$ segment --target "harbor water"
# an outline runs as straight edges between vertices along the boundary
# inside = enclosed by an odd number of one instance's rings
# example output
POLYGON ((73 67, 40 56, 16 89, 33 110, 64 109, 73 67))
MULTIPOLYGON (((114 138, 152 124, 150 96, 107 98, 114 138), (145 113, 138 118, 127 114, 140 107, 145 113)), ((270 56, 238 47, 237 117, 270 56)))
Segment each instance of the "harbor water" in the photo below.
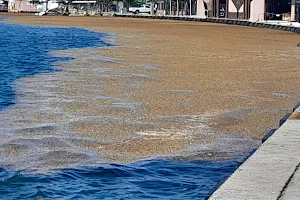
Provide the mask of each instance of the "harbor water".
MULTIPOLYGON (((128 164, 115 164, 111 163, 85 167, 83 166, 53 170, 41 173, 36 173, 6 165, 0 156, 0 199, 68 199, 183 199, 204 199, 220 181, 229 176, 238 166, 242 162, 244 157, 215 161, 185 161, 154 159, 139 161, 128 164)), ((0 113, 11 107, 18 105, 14 88, 14 84, 18 79, 43 73, 59 73, 59 69, 55 68, 54 63, 71 60, 71 58, 53 56, 50 52, 75 48, 99 47, 112 46, 103 39, 107 34, 94 32, 83 29, 13 25, 0 23, 0 49, 1 53, 0 72, 0 113)), ((2 136, 7 134, 0 129, 2 136)))

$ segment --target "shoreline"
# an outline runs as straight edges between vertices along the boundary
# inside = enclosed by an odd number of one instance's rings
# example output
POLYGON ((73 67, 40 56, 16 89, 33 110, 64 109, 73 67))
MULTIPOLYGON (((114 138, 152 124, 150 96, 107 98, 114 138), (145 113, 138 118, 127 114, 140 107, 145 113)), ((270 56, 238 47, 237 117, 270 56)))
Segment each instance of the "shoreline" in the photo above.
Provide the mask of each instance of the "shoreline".
POLYGON ((300 166, 299 159, 299 130, 300 108, 299 103, 293 108, 292 112, 283 117, 280 121, 278 129, 274 131, 272 135, 264 141, 262 145, 241 165, 227 179, 217 185, 219 186, 210 192, 212 193, 209 198, 209 200, 234 199, 264 199, 268 197, 271 199, 297 199, 299 193, 297 189, 300 183, 299 174, 300 176, 299 167, 300 166))
MULTIPOLYGON (((99 57, 99 55, 114 58, 113 62, 109 60, 101 63, 101 67, 107 70, 105 74, 114 77, 110 80, 102 76, 107 81, 99 80, 105 94, 112 97, 130 100, 117 105, 117 107, 111 107, 113 102, 96 101, 90 105, 81 105, 80 109, 71 107, 72 112, 83 112, 89 115, 104 115, 132 118, 141 125, 148 121, 156 123, 155 132, 149 130, 154 129, 146 123, 146 129, 128 126, 127 122, 117 122, 124 129, 138 131, 141 137, 152 137, 153 142, 147 143, 134 139, 134 142, 126 146, 108 146, 107 150, 112 153, 121 152, 127 149, 127 154, 133 153, 133 157, 137 156, 138 161, 145 152, 155 155, 163 155, 157 152, 181 152, 191 146, 202 145, 203 141, 192 143, 184 144, 182 132, 190 130, 191 126, 202 125, 199 129, 201 133, 205 130, 203 126, 208 128, 206 138, 211 131, 217 139, 220 133, 259 140, 266 131, 262 126, 274 124, 272 120, 276 122, 282 113, 269 104, 283 103, 282 108, 292 100, 288 98, 282 98, 279 103, 277 97, 267 95, 255 90, 256 83, 245 91, 243 86, 228 82, 227 78, 239 79, 238 83, 242 83, 242 79, 232 76, 221 66, 220 60, 228 59, 226 66, 231 63, 241 64, 242 62, 235 58, 230 47, 226 47, 221 44, 221 51, 214 52, 215 48, 210 49, 205 40, 199 38, 202 46, 208 47, 208 52, 203 52, 204 56, 185 47, 193 44, 193 39, 184 40, 181 36, 174 36, 164 41, 164 34, 161 36, 157 35, 153 36, 138 32, 132 37, 132 29, 127 36, 116 39, 121 46, 105 49, 82 50, 81 56, 88 58, 91 62, 84 62, 90 66, 93 59, 89 54, 99 57), (211 78, 201 75, 189 60, 198 61, 207 67, 207 62, 213 61, 214 68, 200 71, 211 78), (186 119, 179 119, 155 118, 159 116, 190 116, 186 119), (162 41, 168 47, 175 46, 175 51, 167 47, 169 55, 163 55, 162 41), (225 80, 222 74, 214 73, 214 69, 224 70, 225 80), (195 79, 203 85, 203 89, 194 83, 195 79), (227 103, 230 99, 236 102, 235 106, 227 103), (141 108, 139 104, 131 104, 135 102, 144 102, 141 108), (160 144, 161 136, 167 138, 160 144), (230 52, 227 56, 222 52, 226 50, 230 52), (191 69, 190 73, 185 71, 185 67, 191 69), (134 88, 123 88, 124 84, 134 88), (97 106, 103 107, 95 112, 97 106), (159 126, 161 120, 166 123, 159 126), (247 104, 255 105, 254 109, 247 104), (167 128, 170 131, 159 131, 167 128), (200 117, 208 115, 208 119, 200 117), (117 73, 108 71, 114 69, 117 73), (208 93, 208 90, 213 90, 213 93, 208 93), (134 107, 124 108, 124 105, 134 107), (139 113, 132 115, 131 111, 139 113), (142 148, 144 152, 136 151, 142 148), (176 68, 172 67, 172 63, 176 65, 176 68), (164 151, 164 147, 171 148, 164 151), (257 123, 255 127, 250 124, 257 123), (187 53, 180 48, 186 49, 187 53), (188 78, 190 82, 184 81, 188 78), (181 53, 187 57, 182 57, 181 53), (186 62, 181 62, 186 58, 186 62), (263 121, 259 118, 263 116, 263 121), (154 139, 159 135, 159 139, 154 139), (196 58, 200 55, 201 59, 196 58), (205 106, 201 105, 204 101, 205 106), (265 108, 266 104, 270 107, 265 108), (200 101, 196 99, 200 97, 200 101), (267 103, 263 103, 267 99, 267 103)), ((101 127, 84 123, 75 125, 75 132, 110 132, 117 129, 113 127, 101 127)), ((161 26, 180 27, 191 26, 197 29, 198 25, 182 22, 171 23, 163 22, 158 30, 166 31, 161 26)), ((29 23, 44 25, 40 19, 45 19, 45 25, 52 24, 55 17, 34 19, 29 17, 29 23)), ((120 30, 114 25, 111 29, 107 28, 108 32, 115 28, 114 34, 123 34, 127 33, 128 28, 120 30)), ((246 69, 239 69, 237 64, 231 71, 239 74, 239 70, 244 70, 243 74, 252 72, 246 69)), ((296 57, 298 50, 290 47, 295 52, 290 56, 286 55, 282 47, 279 51, 287 57, 296 57)), ((131 138, 130 134, 117 134, 112 137, 113 140, 126 136, 131 138)), ((199 25, 217 31, 219 25, 199 25)), ((260 77, 256 82, 265 84, 269 92, 270 83, 261 82, 264 77, 260 77)), ((94 24, 91 29, 100 31, 93 19, 88 19, 94 24)), ((240 54, 248 58, 252 58, 245 51, 240 54)), ((67 69, 72 63, 64 63, 61 65, 67 69)), ((274 57, 270 54, 266 54, 269 62, 274 57)), ((210 39, 210 34, 204 33, 203 38, 210 39)), ((196 132, 194 128, 191 133, 187 132, 187 137, 196 132)), ((256 48, 250 43, 246 43, 249 47, 256 48)), ((193 33, 193 29, 188 29, 188 33, 193 33)), ((294 90, 298 97, 300 91, 294 90)), ((113 17, 101 20, 113 20, 113 17)), ((19 19, 19 23, 23 23, 24 19, 19 19)), ((107 147, 101 147, 101 152, 107 147)), ((143 22, 152 24, 147 20, 143 22)), ((273 45, 266 47, 272 49, 273 45)), ((225 31, 230 31, 228 26, 225 31)), ((261 59, 258 63, 264 63, 261 59)), ((92 80, 98 80, 95 76, 92 80)), ((88 87, 80 90, 85 91, 88 87)), ((110 137, 105 134, 101 136, 110 137)), ((193 37, 198 38, 194 33, 193 37)), ((276 33, 283 36, 283 33, 276 33)), ((234 42, 234 46, 239 44, 234 42)), ((235 27, 239 31, 244 32, 235 27)), ((146 157, 150 157, 147 153, 146 157)))

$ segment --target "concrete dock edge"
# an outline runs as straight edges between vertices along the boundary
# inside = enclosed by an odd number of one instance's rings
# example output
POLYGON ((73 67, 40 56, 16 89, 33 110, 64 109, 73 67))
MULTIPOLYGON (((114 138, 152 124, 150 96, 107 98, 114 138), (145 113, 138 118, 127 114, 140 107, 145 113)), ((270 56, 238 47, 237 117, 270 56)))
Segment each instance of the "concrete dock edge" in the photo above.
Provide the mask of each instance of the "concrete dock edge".
POLYGON ((297 107, 294 111, 277 130, 268 137, 264 143, 238 168, 208 199, 211 200, 276 200, 300 199, 300 173, 299 169, 300 161, 300 108, 298 103, 297 107))

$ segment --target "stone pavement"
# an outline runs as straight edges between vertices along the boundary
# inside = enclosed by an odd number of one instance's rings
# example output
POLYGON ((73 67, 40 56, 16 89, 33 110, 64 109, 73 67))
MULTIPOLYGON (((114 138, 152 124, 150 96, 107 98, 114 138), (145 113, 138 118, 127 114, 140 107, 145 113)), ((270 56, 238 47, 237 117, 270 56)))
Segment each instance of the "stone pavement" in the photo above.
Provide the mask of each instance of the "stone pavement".
POLYGON ((265 142, 261 146, 253 155, 249 158, 217 189, 209 199, 210 200, 300 200, 300 171, 299 167, 300 163, 300 107, 298 107, 282 126, 265 142))

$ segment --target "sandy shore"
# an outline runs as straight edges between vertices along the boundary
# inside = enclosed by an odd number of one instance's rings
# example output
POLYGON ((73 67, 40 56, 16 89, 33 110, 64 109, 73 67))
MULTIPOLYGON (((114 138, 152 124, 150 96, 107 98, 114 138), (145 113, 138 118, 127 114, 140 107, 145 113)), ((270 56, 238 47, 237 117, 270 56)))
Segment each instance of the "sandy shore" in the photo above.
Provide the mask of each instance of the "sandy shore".
MULTIPOLYGON (((270 127, 277 127, 278 121, 292 106, 299 102, 300 94, 299 84, 300 68, 300 48, 296 46, 300 40, 300 36, 292 33, 263 29, 215 24, 158 20, 95 17, 23 16, 14 15, 8 22, 20 24, 81 27, 96 31, 112 34, 107 40, 116 42, 117 46, 108 48, 94 48, 78 50, 69 50, 55 53, 64 56, 69 55, 77 58, 71 62, 60 64, 61 72, 22 79, 18 84, 35 93, 24 98, 31 101, 43 98, 40 91, 54 92, 56 99, 47 104, 41 104, 29 109, 22 101, 19 107, 6 110, 1 116, 11 123, 7 128, 14 126, 23 129, 14 135, 24 135, 24 127, 40 125, 45 128, 39 128, 37 133, 33 132, 30 136, 45 135, 67 143, 59 148, 55 145, 46 147, 51 150, 69 149, 80 150, 74 157, 79 158, 53 165, 60 167, 79 162, 84 152, 89 151, 101 162, 130 162, 153 157, 175 155, 179 158, 191 160, 228 158, 228 152, 243 152, 257 146, 257 142, 270 127), (31 113, 28 122, 24 123, 24 119, 20 117, 12 122, 10 116, 22 112, 31 113), (46 108, 59 112, 40 112, 46 108), (41 84, 46 81, 49 87, 41 84)), ((70 152, 64 156, 70 159, 70 152)))

